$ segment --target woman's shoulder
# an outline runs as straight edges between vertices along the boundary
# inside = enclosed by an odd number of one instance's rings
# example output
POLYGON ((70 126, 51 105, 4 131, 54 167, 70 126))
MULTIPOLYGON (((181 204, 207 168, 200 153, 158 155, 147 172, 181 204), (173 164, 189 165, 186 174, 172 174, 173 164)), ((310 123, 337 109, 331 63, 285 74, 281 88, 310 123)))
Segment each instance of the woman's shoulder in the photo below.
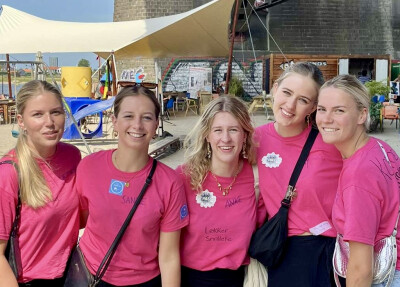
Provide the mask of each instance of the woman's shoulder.
POLYGON ((71 144, 63 142, 59 142, 57 146, 57 152, 60 153, 64 154, 65 153, 69 155, 67 156, 75 155, 79 155, 80 158, 81 156, 81 152, 78 147, 75 146, 71 144))
POLYGON ((107 161, 107 157, 112 155, 109 155, 115 150, 102 150, 88 155, 83 158, 80 163, 80 166, 87 165, 100 165, 106 162, 107 161))
POLYGON ((260 134, 267 133, 271 128, 272 125, 273 127, 273 122, 269 122, 271 123, 264 124, 255 128, 255 132, 256 134, 260 134))
POLYGON ((161 175, 161 173, 168 177, 171 180, 179 179, 180 178, 179 174, 180 174, 179 168, 182 166, 178 166, 175 170, 170 167, 167 165, 159 161, 157 163, 157 168, 156 172, 158 171, 161 175))

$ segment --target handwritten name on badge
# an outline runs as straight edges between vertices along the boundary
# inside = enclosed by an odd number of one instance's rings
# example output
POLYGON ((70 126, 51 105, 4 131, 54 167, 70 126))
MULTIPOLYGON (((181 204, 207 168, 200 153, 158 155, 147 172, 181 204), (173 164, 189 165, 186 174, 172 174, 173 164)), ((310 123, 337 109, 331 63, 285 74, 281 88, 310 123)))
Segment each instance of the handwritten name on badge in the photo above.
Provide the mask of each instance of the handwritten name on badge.
POLYGON ((123 195, 123 191, 125 184, 124 182, 112 179, 111 182, 109 189, 109 193, 121 196, 123 195))
POLYGON ((274 152, 270 153, 269 153, 262 158, 262 164, 269 168, 275 168, 279 167, 282 162, 282 159, 279 154, 275 154, 274 152))

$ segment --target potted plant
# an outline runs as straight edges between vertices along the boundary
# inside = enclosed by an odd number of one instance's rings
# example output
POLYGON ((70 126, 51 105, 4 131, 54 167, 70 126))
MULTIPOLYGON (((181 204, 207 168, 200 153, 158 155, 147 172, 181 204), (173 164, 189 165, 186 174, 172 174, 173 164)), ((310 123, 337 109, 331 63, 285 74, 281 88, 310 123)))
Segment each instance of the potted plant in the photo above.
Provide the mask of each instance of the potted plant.
POLYGON ((382 95, 387 99, 390 88, 385 80, 380 82, 376 81, 372 81, 366 82, 365 85, 368 90, 371 97, 370 106, 369 110, 371 119, 370 124, 369 131, 375 131, 380 121, 380 116, 382 105, 382 101, 379 100, 379 97, 382 95))

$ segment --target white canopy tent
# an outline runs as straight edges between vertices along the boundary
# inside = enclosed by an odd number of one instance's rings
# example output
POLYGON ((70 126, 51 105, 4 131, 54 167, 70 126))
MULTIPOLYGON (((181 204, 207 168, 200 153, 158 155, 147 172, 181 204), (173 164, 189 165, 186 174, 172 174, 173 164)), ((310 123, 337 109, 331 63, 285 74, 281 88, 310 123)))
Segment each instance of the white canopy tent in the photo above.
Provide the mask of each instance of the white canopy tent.
POLYGON ((0 54, 9 54, 45 52, 92 52, 106 58, 113 50, 117 58, 130 57, 150 57, 155 58, 181 56, 200 56, 218 57, 229 56, 229 24, 234 0, 215 0, 197 8, 184 13, 163 17, 132 21, 101 23, 82 23, 47 20, 26 13, 4 5, 0 15, 0 54))

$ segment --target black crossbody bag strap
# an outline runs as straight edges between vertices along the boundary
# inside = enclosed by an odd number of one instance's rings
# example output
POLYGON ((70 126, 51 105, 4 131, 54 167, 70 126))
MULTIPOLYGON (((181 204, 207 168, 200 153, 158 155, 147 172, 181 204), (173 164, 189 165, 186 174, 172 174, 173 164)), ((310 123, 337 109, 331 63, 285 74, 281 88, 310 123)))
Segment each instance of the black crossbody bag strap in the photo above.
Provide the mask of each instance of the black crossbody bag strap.
POLYGON ((319 132, 318 129, 312 127, 310 132, 307 138, 305 145, 304 145, 298 160, 295 166, 289 181, 289 184, 284 198, 281 203, 282 205, 289 206, 292 198, 294 195, 294 189, 300 174, 307 159, 310 151, 317 136, 319 132))
POLYGON ((128 215, 111 245, 100 265, 94 277, 94 286, 97 285, 105 273, 118 246, 122 237, 130 222, 146 191, 152 180, 153 175, 155 171, 157 164, 157 160, 153 159, 153 162, 151 170, 140 193, 128 215))
MULTIPOLYGON (((18 186, 18 201, 16 209, 16 214, 15 218, 13 222, 12 230, 10 236, 12 237, 16 237, 17 235, 18 230, 19 226, 21 210, 21 206, 22 206, 20 195, 20 190, 18 186)), ((18 167, 14 161, 9 160, 5 160, 5 161, 0 162, 0 165, 5 164, 9 164, 13 165, 17 172, 17 176, 19 177, 18 167)), ((18 185, 19 187, 19 183, 18 181, 18 185)))

